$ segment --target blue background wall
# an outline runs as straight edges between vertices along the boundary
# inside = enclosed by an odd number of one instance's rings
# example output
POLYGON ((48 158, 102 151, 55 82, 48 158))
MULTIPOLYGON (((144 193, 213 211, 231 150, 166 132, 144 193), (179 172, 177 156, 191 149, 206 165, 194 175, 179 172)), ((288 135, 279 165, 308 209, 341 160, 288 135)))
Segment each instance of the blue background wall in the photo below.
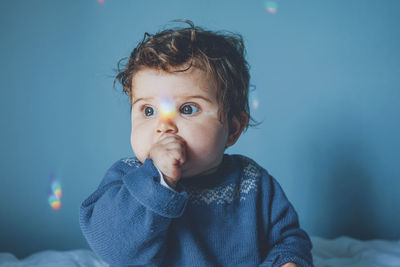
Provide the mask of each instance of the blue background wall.
POLYGON ((128 55, 146 31, 155 32, 172 19, 187 18, 208 29, 226 29, 243 34, 247 48, 255 94, 261 106, 254 110, 254 118, 264 121, 258 128, 249 130, 229 152, 246 154, 260 163, 278 179, 297 209, 303 226, 311 235, 331 238, 342 235, 364 239, 377 238, 400 239, 400 171, 399 167, 400 151, 400 0, 343 0, 275 1, 278 5, 277 14, 267 13, 262 0, 142 1, 132 0, 106 1, 102 4, 95 0, 77 1, 45 0, 37 1, 7 0, 0 3, 0 116, 1 120, 0 143, 0 251, 8 251, 22 257, 39 250, 48 249, 64 250, 87 247, 78 226, 78 212, 80 204, 96 187, 108 167, 119 158, 132 155, 129 142, 130 126, 128 98, 119 91, 112 88, 114 70, 119 59, 128 55), (47 202, 50 173, 55 174, 61 182, 63 194, 61 211, 52 210, 47 202))

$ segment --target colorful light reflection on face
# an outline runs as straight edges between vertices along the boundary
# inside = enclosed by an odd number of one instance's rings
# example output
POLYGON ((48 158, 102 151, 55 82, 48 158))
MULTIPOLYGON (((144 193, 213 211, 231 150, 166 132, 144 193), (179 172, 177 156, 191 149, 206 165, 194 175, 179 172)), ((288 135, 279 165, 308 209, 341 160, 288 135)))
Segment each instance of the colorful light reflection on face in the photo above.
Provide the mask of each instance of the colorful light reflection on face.
POLYGON ((48 196, 48 202, 52 209, 56 210, 60 210, 61 208, 61 200, 62 194, 61 185, 57 179, 56 179, 55 175, 51 175, 50 178, 50 188, 48 196))
POLYGON ((175 103, 172 97, 168 95, 162 94, 164 95, 161 95, 159 100, 160 104, 160 114, 162 119, 171 119, 175 117, 176 115, 175 103))

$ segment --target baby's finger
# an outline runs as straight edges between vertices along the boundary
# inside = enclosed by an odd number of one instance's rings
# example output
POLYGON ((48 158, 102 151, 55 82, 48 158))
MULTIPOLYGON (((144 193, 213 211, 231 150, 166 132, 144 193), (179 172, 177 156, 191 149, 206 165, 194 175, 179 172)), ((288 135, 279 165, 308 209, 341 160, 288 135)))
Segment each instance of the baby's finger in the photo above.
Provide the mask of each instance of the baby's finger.
POLYGON ((185 149, 182 149, 182 147, 178 145, 174 144, 175 145, 178 147, 171 149, 167 150, 169 151, 169 155, 175 160, 174 165, 178 166, 179 167, 185 162, 186 158, 186 154, 185 149))
POLYGON ((180 142, 185 143, 184 139, 181 137, 175 134, 170 133, 166 133, 162 135, 161 136, 158 142, 162 144, 164 144, 172 142, 180 142))
POLYGON ((179 180, 180 176, 180 169, 177 165, 177 161, 176 160, 172 160, 174 161, 169 163, 167 161, 161 162, 160 166, 158 166, 160 170, 163 174, 164 175, 168 177, 175 182, 176 182, 179 180))

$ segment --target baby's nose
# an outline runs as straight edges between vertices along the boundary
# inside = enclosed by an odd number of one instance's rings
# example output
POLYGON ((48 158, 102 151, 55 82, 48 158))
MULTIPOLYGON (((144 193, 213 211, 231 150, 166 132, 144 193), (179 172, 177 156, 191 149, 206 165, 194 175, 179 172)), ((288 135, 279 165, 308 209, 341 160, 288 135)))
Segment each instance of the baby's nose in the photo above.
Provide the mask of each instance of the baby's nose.
POLYGON ((178 131, 178 129, 175 123, 172 119, 167 119, 163 118, 165 119, 160 119, 160 120, 157 126, 157 133, 177 133, 178 131))

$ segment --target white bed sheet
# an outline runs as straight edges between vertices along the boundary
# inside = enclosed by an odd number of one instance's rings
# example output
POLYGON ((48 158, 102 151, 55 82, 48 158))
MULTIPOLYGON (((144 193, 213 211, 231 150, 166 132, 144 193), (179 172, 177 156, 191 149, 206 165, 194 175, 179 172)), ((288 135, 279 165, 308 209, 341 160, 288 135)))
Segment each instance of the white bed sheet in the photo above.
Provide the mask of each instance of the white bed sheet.
MULTIPOLYGON (((315 267, 400 267, 400 241, 375 240, 367 241, 362 241, 347 237, 342 237, 334 239, 327 239, 316 237, 312 237, 313 247, 312 253, 315 267)), ((76 267, 106 267, 108 265, 102 261, 90 250, 53 251, 48 250, 32 254, 28 257, 20 260, 10 253, 0 253, 0 267, 76 267)))
POLYGON ((92 251, 88 250, 55 251, 47 250, 45 251, 37 252, 24 259, 20 259, 16 258, 13 254, 9 253, 0 253, 0 266, 3 267, 70 267, 107 267, 108 265, 99 259, 92 251))
POLYGON ((394 267, 400 267, 400 241, 377 240, 363 241, 347 237, 341 237, 334 239, 327 239, 316 237, 312 237, 313 248, 312 252, 315 266, 318 267, 394 267))

